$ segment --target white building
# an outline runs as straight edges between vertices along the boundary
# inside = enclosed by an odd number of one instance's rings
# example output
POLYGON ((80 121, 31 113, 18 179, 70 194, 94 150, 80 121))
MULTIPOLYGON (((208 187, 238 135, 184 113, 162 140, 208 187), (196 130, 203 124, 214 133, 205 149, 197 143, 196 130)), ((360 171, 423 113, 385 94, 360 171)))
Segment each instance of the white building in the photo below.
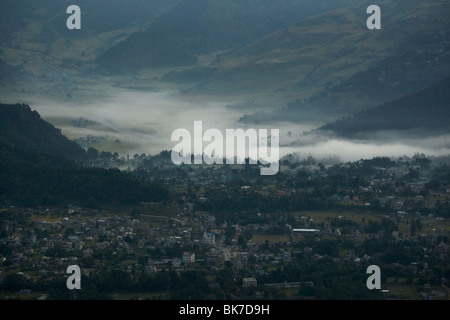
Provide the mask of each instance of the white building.
POLYGON ((255 278, 251 277, 252 278, 243 278, 242 281, 242 287, 258 286, 257 285, 257 280, 255 278))
POLYGON ((195 253, 191 253, 187 251, 184 251, 182 257, 182 261, 184 264, 188 264, 195 263, 195 253))
POLYGON ((318 229, 294 229, 291 231, 295 234, 298 234, 302 236, 313 235, 314 235, 320 232, 320 230, 318 229))
POLYGON ((215 234, 213 233, 206 233, 205 231, 204 236, 204 243, 208 245, 215 245, 215 234))

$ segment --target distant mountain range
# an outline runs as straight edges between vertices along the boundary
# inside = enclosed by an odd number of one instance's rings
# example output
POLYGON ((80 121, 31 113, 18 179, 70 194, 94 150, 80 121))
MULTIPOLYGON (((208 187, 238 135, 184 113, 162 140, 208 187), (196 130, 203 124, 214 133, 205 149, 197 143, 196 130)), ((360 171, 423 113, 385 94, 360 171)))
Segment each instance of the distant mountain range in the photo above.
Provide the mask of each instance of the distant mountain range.
POLYGON ((440 81, 425 89, 390 102, 384 103, 376 107, 365 110, 354 115, 325 125, 320 127, 318 131, 329 131, 340 136, 348 138, 366 138, 377 132, 387 131, 401 133, 408 133, 408 135, 425 136, 448 133, 450 133, 450 77, 440 81))
MULTIPOLYGON (((422 89, 450 75, 450 29, 447 17, 450 13, 450 4, 439 1, 411 1, 407 3, 396 1, 378 1, 382 11, 382 30, 365 30, 364 10, 365 2, 305 19, 226 56, 207 67, 211 75, 200 80, 202 90, 233 92, 238 85, 251 91, 255 88, 285 96, 289 101, 286 105, 274 104, 272 110, 245 115, 240 121, 247 123, 268 123, 281 120, 295 122, 310 120, 329 122, 339 118, 422 89)), ((195 77, 189 77, 190 70, 172 74, 166 79, 174 81, 178 78, 194 81, 195 77)), ((206 74, 200 70, 191 73, 206 74)))
POLYGON ((418 91, 434 84, 450 75, 450 32, 418 36, 414 39, 417 43, 413 45, 402 46, 396 49, 396 53, 383 59, 370 68, 356 73, 349 78, 330 85, 308 98, 297 98, 283 106, 270 111, 244 115, 239 121, 246 123, 268 123, 281 120, 295 122, 313 120, 325 122, 331 122, 344 116, 348 116, 365 109, 376 106, 382 103, 398 99, 404 96, 418 91))
POLYGON ((40 81, 51 84, 43 88, 52 94, 61 93, 70 97, 88 79, 94 83, 110 75, 118 85, 130 88, 148 88, 155 84, 179 89, 183 93, 238 99, 252 103, 241 103, 243 115, 239 121, 250 124, 278 121, 302 122, 310 120, 327 123, 338 119, 421 90, 450 75, 450 2, 437 0, 424 1, 420 0, 400 1, 380 0, 376 3, 381 9, 381 30, 368 30, 366 26, 366 8, 374 2, 355 0, 316 1, 298 0, 177 0, 129 1, 119 0, 77 1, 82 10, 82 30, 68 31, 65 25, 67 3, 55 0, 18 0, 0 2, 0 66, 0 91, 41 93, 40 81))

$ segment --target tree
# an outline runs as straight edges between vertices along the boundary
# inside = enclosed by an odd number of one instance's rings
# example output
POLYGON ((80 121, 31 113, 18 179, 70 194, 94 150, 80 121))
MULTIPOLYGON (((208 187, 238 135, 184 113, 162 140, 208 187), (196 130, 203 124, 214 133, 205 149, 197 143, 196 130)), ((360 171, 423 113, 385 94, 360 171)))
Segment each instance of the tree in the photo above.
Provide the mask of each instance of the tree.
POLYGON ((421 231, 423 228, 423 226, 420 220, 421 219, 416 219, 415 222, 416 227, 418 231, 421 231))
POLYGON ((100 153, 98 150, 92 147, 89 147, 86 152, 86 157, 91 160, 94 160, 98 158, 100 153))
POLYGON ((339 256, 339 252, 336 241, 333 240, 323 239, 317 244, 316 250, 317 252, 318 253, 322 255, 327 255, 333 257, 339 256))
POLYGON ((247 242, 244 236, 240 235, 238 237, 238 244, 244 249, 246 248, 246 244, 247 242))
POLYGON ((410 225, 410 233, 412 236, 416 234, 416 230, 417 230, 416 224, 414 220, 411 220, 410 225))
POLYGON ((4 290, 11 291, 20 291, 18 290, 24 289, 27 284, 26 280, 24 279, 23 275, 18 274, 14 273, 15 274, 10 274, 5 277, 4 281, 2 286, 4 290))

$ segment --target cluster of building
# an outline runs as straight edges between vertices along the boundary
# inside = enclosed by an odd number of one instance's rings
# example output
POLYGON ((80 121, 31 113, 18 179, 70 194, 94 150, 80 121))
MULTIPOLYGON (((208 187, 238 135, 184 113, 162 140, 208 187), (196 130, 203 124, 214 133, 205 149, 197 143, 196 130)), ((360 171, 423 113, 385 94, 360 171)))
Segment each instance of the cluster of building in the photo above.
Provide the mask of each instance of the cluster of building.
MULTIPOLYGON (((165 176, 166 185, 175 190, 189 191, 178 195, 176 200, 178 211, 164 212, 164 205, 152 203, 142 203, 130 212, 116 212, 85 208, 73 204, 65 208, 36 208, 4 207, 0 213, 0 285, 10 273, 17 273, 29 280, 35 280, 41 277, 66 273, 67 265, 80 265, 84 274, 94 274, 106 269, 122 270, 135 277, 154 274, 166 270, 181 272, 198 269, 214 276, 230 262, 242 288, 259 286, 257 279, 276 266, 290 263, 298 255, 310 254, 313 259, 322 259, 324 255, 317 253, 305 240, 303 245, 298 245, 303 239, 344 238, 360 241, 364 231, 362 225, 346 233, 344 227, 328 220, 318 222, 311 218, 299 215, 282 225, 272 219, 285 215, 275 213, 261 216, 260 222, 242 224, 217 221, 215 213, 199 210, 197 206, 212 201, 202 191, 211 185, 225 193, 236 187, 231 181, 236 172, 229 168, 214 170, 187 170, 185 179, 174 179, 181 172, 166 168, 174 174, 165 176), (264 242, 264 235, 280 235, 282 240, 264 242), (252 235, 263 235, 256 240, 252 235)), ((339 186, 330 194, 330 185, 308 186, 292 185, 298 170, 281 166, 284 179, 268 184, 259 184, 250 180, 238 187, 238 192, 245 194, 257 192, 277 198, 294 196, 300 193, 313 195, 320 186, 327 200, 333 201, 346 210, 367 214, 375 209, 384 208, 384 216, 393 220, 399 219, 420 220, 428 231, 412 235, 408 231, 393 231, 392 238, 399 240, 424 237, 432 243, 435 251, 444 256, 449 254, 447 219, 441 216, 410 211, 411 208, 429 210, 435 209, 450 199, 450 187, 428 188, 430 178, 424 175, 422 179, 402 179, 410 169, 402 167, 381 170, 373 177, 366 180, 368 184, 351 188, 339 186)), ((359 256, 350 252, 334 261, 347 260, 358 263, 370 260, 368 255, 359 256)), ((295 282, 265 283, 265 287, 278 289, 295 288, 300 284, 295 282)), ((308 171, 312 180, 318 177, 326 178, 327 174, 322 168, 314 167, 308 171)), ((428 248, 425 244, 423 250, 427 252, 428 248)), ((133 157, 136 163, 140 157, 133 157)))

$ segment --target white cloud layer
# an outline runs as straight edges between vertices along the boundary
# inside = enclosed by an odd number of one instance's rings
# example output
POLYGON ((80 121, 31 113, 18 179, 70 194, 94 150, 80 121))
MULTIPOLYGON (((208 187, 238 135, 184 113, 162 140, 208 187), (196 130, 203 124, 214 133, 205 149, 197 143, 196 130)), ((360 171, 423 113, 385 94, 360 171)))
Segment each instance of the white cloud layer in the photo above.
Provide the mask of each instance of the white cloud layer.
MULTIPOLYGON (((104 86, 95 91, 99 93, 96 98, 79 99, 77 103, 56 101, 36 96, 25 97, 28 104, 40 113, 41 117, 59 127, 65 135, 72 139, 89 135, 107 136, 112 139, 118 139, 127 146, 121 153, 135 154, 134 153, 156 154, 163 150, 170 150, 176 145, 171 140, 171 134, 175 129, 184 128, 192 131, 195 119, 203 121, 203 129, 216 128, 223 132, 227 129, 248 128, 280 129, 280 156, 295 153, 321 158, 337 156, 344 161, 351 161, 379 156, 395 156, 412 155, 418 152, 428 155, 450 154, 450 135, 418 139, 397 136, 391 133, 378 134, 374 140, 355 141, 340 139, 334 137, 314 134, 304 136, 303 132, 315 128, 316 125, 306 124, 278 123, 267 126, 246 126, 238 121, 245 111, 238 108, 227 108, 227 106, 236 102, 231 99, 226 101, 187 98, 175 91, 148 92, 104 86), (100 128, 76 128, 69 121, 61 122, 61 118, 76 119, 81 117, 101 123, 100 128)), ((108 150, 113 152, 118 150, 108 150)))

